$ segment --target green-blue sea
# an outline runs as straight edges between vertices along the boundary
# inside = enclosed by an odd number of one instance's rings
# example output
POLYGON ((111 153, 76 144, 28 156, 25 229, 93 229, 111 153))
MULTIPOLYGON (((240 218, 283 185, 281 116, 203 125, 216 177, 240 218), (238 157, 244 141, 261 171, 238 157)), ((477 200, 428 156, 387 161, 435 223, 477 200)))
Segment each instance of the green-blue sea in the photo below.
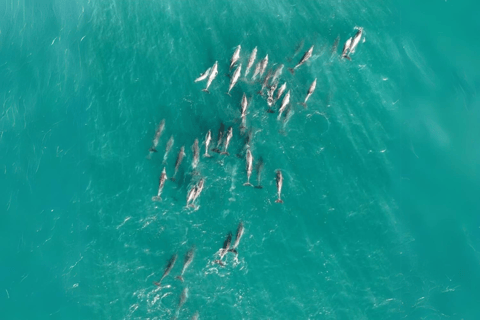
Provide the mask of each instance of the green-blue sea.
POLYGON ((480 319, 480 80, 479 1, 430 0, 424 1, 202 0, 0 0, 0 319, 480 319), (283 64, 277 87, 286 82, 291 100, 278 120, 283 95, 268 113, 267 90, 261 90, 265 77, 283 64), (227 234, 231 231, 233 247, 240 221, 245 229, 235 252, 227 252, 218 263, 227 234), (363 27, 361 39, 349 59, 340 57, 346 41, 357 33, 363 27), (209 85, 209 93, 203 92, 208 80, 193 81, 218 61, 218 74, 209 85), (223 127, 222 149, 230 126, 233 134, 226 155, 213 152, 223 127), (204 178, 204 186, 191 206, 186 207, 188 193, 204 178), (247 180, 247 149, 253 155, 251 182, 262 189, 243 185, 247 180), (251 80, 257 64, 268 54, 268 63, 262 76, 251 80), (235 69, 242 63, 242 72, 230 95, 226 94, 235 69), (167 177, 159 201, 154 201, 163 167, 167 177), (277 203, 277 171, 283 174, 282 203, 277 203), (296 66, 306 51, 314 45, 312 56, 292 73, 287 70, 296 66), (161 120, 166 121, 154 153, 150 151, 161 120), (193 248, 193 259, 179 282, 187 251, 193 248), (244 73, 253 48, 259 49, 248 77, 244 73), (194 170, 192 145, 199 140, 200 158, 194 170), (211 131, 210 157, 204 157, 206 132, 211 131), (240 58, 230 70, 230 58, 240 44, 240 58), (175 175, 175 164, 182 145, 186 153, 175 175), (244 92, 248 100, 246 116, 241 118, 241 102, 244 92), (317 86, 304 107, 302 103, 314 79, 317 86), (173 255, 178 259, 157 287, 173 255), (165 153, 170 136, 174 145, 165 153))

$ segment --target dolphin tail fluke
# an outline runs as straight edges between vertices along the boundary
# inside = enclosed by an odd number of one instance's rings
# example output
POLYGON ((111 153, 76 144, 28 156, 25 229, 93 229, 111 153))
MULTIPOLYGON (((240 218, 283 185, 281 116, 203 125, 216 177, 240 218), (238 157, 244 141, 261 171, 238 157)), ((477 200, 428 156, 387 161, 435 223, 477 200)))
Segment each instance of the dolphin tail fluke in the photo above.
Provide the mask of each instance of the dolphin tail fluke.
POLYGON ((153 284, 161 288, 161 282, 153 282, 153 284))
POLYGON ((207 93, 209 94, 211 93, 207 90, 209 89, 202 89, 202 91, 207 93))
POLYGON ((231 95, 229 91, 225 93, 231 97, 231 95))
POLYGON ((255 186, 256 189, 263 189, 263 186, 259 185, 255 186))
POLYGON ((275 113, 275 111, 271 108, 270 107, 267 111, 267 113, 275 113))
POLYGON ((288 69, 292 75, 295 73, 295 68, 290 68, 288 69))
POLYGON ((206 153, 205 152, 204 157, 211 158, 212 156, 210 154, 206 153))
POLYGON ((229 156, 230 154, 229 153, 225 151, 226 152, 221 152, 221 154, 229 156))
POLYGON ((303 103, 297 103, 303 106, 305 108, 307 108, 307 104, 305 102, 303 103))
POLYGON ((152 201, 162 201, 162 198, 159 196, 154 196, 153 198, 152 196, 152 201))
POLYGON ((182 282, 184 282, 184 280, 182 276, 180 275, 175 278, 179 280, 182 282))
POLYGON ((211 149, 213 152, 220 153, 220 150, 218 148, 215 148, 211 149))
POLYGON ((153 147, 152 147, 148 150, 151 152, 157 152, 157 150, 153 147))
POLYGON ((341 58, 345 58, 351 61, 351 58, 347 55, 346 54, 341 56, 343 57, 341 58))
POLYGON ((279 198, 280 199, 275 200, 276 203, 283 203, 283 200, 279 198))
POLYGON ((238 255, 237 249, 229 249, 228 252, 231 252, 235 254, 236 255, 238 255))
POLYGON ((175 177, 171 177, 170 180, 174 182, 176 181, 176 178, 175 177))
POLYGON ((249 182, 247 182, 242 185, 244 186, 254 186, 249 182))

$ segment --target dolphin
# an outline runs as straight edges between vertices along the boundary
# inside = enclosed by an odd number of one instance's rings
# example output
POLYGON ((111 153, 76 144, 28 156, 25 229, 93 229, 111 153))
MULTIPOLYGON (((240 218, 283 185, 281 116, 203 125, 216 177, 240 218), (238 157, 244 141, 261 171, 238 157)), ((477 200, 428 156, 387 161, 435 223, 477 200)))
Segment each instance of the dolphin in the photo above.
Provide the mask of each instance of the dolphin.
POLYGON ((247 178, 247 182, 242 185, 247 186, 254 186, 249 182, 252 171, 253 163, 253 157, 250 150, 248 149, 247 148, 246 155, 246 162, 247 178))
POLYGON ((193 196, 192 202, 195 202, 196 200, 200 195, 203 190, 204 183, 204 179, 202 178, 197 184, 195 188, 195 192, 193 196))
POLYGON ((306 62, 312 55, 314 46, 312 44, 312 47, 306 52, 305 53, 297 65, 293 68, 289 69, 292 74, 294 74, 295 69, 296 69, 306 62))
POLYGON ((261 67, 259 73, 260 77, 261 77, 266 69, 266 68, 268 64, 268 53, 263 60, 261 62, 261 67))
POLYGON ((244 227, 242 222, 240 222, 237 229, 236 238, 234 243, 232 247, 227 251, 235 253, 236 255, 238 254, 237 249, 244 232, 244 227))
POLYGON ((187 195, 186 207, 188 207, 190 203, 191 202, 192 202, 195 196, 196 190, 196 185, 193 185, 190 189, 187 195))
POLYGON ((244 118, 246 115, 246 113, 248 105, 248 101, 246 97, 245 92, 242 97, 241 104, 241 109, 242 109, 241 113, 241 117, 244 118))
POLYGON ((252 80, 255 80, 261 69, 262 65, 262 61, 259 61, 256 65, 254 73, 252 77, 252 80))
POLYGON ((209 145, 211 141, 211 130, 209 130, 206 135, 205 140, 205 151, 204 156, 207 157, 211 157, 211 156, 208 152, 209 145))
POLYGON ((193 155, 192 168, 195 169, 196 169, 197 166, 199 161, 200 152, 198 142, 199 144, 198 139, 195 139, 194 143, 192 146, 193 155))
POLYGON ((281 198, 281 191, 283 183, 283 176, 280 170, 278 170, 276 174, 277 195, 278 196, 277 200, 274 201, 277 203, 283 203, 283 201, 281 198))
POLYGON ((277 87, 278 83, 276 82, 274 82, 272 86, 270 88, 267 93, 267 103, 269 107, 269 112, 273 113, 274 111, 270 108, 273 104, 274 103, 274 99, 273 95, 277 87))
POLYGON ((289 90, 282 101, 282 102, 281 106, 279 110, 279 114, 277 118, 277 120, 280 120, 282 114, 288 104, 289 104, 290 100, 290 90, 289 90))
POLYGON ((281 74, 282 74, 284 66, 282 63, 276 70, 273 75, 271 79, 271 84, 272 84, 276 83, 281 74))
POLYGON ((162 163, 165 164, 167 160, 168 156, 169 153, 174 143, 174 139, 173 134, 168 141, 166 147, 164 156, 163 161, 162 163))
POLYGON ((177 254, 174 254, 170 259, 167 264, 166 269, 165 267, 164 273, 160 280, 158 282, 154 282, 155 285, 161 287, 161 283, 164 278, 169 274, 175 264, 177 258, 177 254))
POLYGON ((198 320, 199 318, 199 313, 197 310, 193 316, 192 316, 191 320, 198 320))
POLYGON ((350 46, 352 42, 352 38, 350 37, 345 43, 342 52, 341 57, 344 58, 348 58, 346 59, 350 60, 352 59, 348 56, 348 52, 350 48, 350 46))
POLYGON ((238 80, 240 76, 242 67, 242 64, 240 63, 236 70, 235 70, 230 82, 229 90, 228 90, 227 94, 230 95, 230 92, 233 87, 234 87, 238 80))
POLYGON ((238 45, 231 59, 230 69, 231 68, 232 68, 235 63, 239 60, 240 56, 241 45, 238 45))
POLYGON ((152 200, 155 201, 161 201, 161 194, 163 190, 164 184, 167 179, 166 170, 164 166, 162 173, 160 177, 158 190, 157 195, 157 196, 152 197, 152 200))
POLYGON ((306 107, 306 103, 311 95, 312 95, 316 87, 316 83, 317 79, 316 77, 315 79, 312 83, 311 86, 310 86, 305 99, 303 103, 301 104, 306 107))
POLYGON ((211 150, 218 153, 220 153, 220 149, 219 149, 221 144, 223 140, 224 131, 225 127, 223 123, 220 124, 220 125, 218 137, 217 143, 216 147, 211 150))
POLYGON ((245 74, 245 78, 248 75, 251 68, 256 58, 257 52, 257 47, 255 47, 252 51, 250 56, 248 62, 245 74))
POLYGON ((197 82, 205 80, 209 75, 210 73, 211 67, 209 68, 197 78, 196 78, 194 82, 197 82))
POLYGON ((220 154, 224 154, 229 155, 228 151, 227 150, 231 139, 233 135, 233 129, 234 128, 230 127, 227 133, 227 134, 224 146, 224 151, 220 154))
POLYGON ((232 233, 230 232, 229 232, 225 241, 224 242, 222 249, 220 249, 220 255, 219 259, 214 261, 216 263, 222 265, 220 266, 225 266, 225 264, 222 260, 225 255, 228 251, 230 247, 232 237, 232 233))
POLYGON ((182 282, 184 281, 183 276, 183 275, 185 271, 189 266, 193 260, 194 256, 195 248, 194 245, 185 255, 183 267, 180 275, 175 278, 178 279, 182 282))
POLYGON ((355 49, 361 39, 363 32, 363 28, 361 27, 356 27, 358 30, 354 37, 353 38, 352 42, 349 48, 350 54, 353 54, 355 51, 355 49))
POLYGON ((267 73, 267 74, 263 81, 261 89, 256 93, 261 94, 262 94, 263 90, 267 87, 269 81, 272 75, 271 70, 267 73))
POLYGON ((260 157, 258 162, 256 166, 257 174, 257 186, 255 186, 255 188, 260 189, 264 188, 261 185, 261 174, 263 170, 264 166, 263 158, 261 157, 260 157))
POLYGON ((188 298, 188 294, 189 290, 187 286, 182 292, 180 298, 179 303, 176 310, 174 317, 171 319, 177 319, 179 315, 179 313, 182 307, 188 298))
POLYGON ((274 103, 279 100, 279 99, 282 95, 286 88, 286 81, 279 89, 277 92, 276 98, 274 99, 274 103))
POLYGON ((175 166, 175 169, 173 177, 170 179, 173 181, 175 181, 175 177, 178 171, 179 167, 181 164, 185 155, 185 148, 186 147, 182 146, 178 154, 175 166))
POLYGON ((201 91, 203 91, 209 93, 208 89, 212 82, 214 80, 218 73, 218 61, 216 61, 213 66, 208 78, 207 85, 206 83, 206 88, 201 91))
POLYGON ((333 55, 337 50, 340 39, 340 35, 339 37, 338 35, 334 42, 332 47, 331 51, 332 57, 333 55))
POLYGON ((148 150, 151 152, 157 152, 156 147, 157 147, 161 136, 164 130, 165 126, 165 119, 163 119, 157 128, 154 139, 153 138, 152 147, 148 150))

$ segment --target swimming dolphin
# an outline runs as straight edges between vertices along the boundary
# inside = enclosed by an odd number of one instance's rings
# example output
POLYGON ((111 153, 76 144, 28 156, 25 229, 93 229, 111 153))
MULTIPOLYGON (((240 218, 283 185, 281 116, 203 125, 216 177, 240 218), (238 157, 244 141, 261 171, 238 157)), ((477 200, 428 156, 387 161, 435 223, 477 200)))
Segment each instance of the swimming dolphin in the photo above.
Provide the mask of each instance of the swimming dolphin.
POLYGON ((196 200, 200 195, 203 190, 204 184, 204 179, 202 178, 197 184, 195 188, 195 192, 193 196, 192 202, 195 202, 196 200))
POLYGON ((337 50, 340 39, 340 35, 339 37, 338 35, 334 42, 332 47, 331 51, 332 57, 333 55, 337 50))
POLYGON ((156 148, 159 142, 161 136, 164 130, 165 126, 165 119, 163 119, 157 128, 154 139, 153 138, 152 147, 148 150, 151 152, 157 152, 156 148))
POLYGON ((236 255, 238 254, 237 249, 238 246, 243 235, 244 231, 243 223, 241 222, 240 222, 237 229, 236 238, 234 243, 232 247, 227 251, 235 253, 236 255))
POLYGON ((278 170, 276 174, 277 195, 278 196, 277 200, 274 201, 277 203, 283 203, 283 201, 281 198, 281 191, 283 183, 283 176, 280 170, 278 170))
POLYGON ((164 184, 167 179, 166 170, 164 166, 162 173, 160 177, 158 190, 157 195, 157 196, 152 197, 152 200, 155 201, 161 201, 161 195, 164 185, 164 184))
POLYGON ((246 155, 246 164, 247 178, 247 182, 242 185, 247 186, 254 186, 249 182, 252 171, 253 163, 253 157, 250 150, 248 149, 247 148, 246 155))
POLYGON ((281 108, 280 106, 279 113, 277 119, 278 120, 280 120, 282 114, 288 104, 289 104, 290 100, 290 90, 289 90, 282 101, 281 108))
POLYGON ((194 143, 192 147, 193 156, 192 167, 194 169, 196 169, 197 166, 199 161, 200 152, 198 142, 199 144, 198 139, 195 139, 194 143))
POLYGON ((230 82, 229 90, 228 90, 227 94, 230 95, 230 92, 233 87, 234 87, 238 80, 240 76, 242 67, 242 64, 240 63, 236 70, 235 70, 230 82))
POLYGON ((164 156, 163 161, 162 163, 165 164, 167 160, 168 156, 169 153, 174 143, 174 139, 173 134, 168 141, 166 147, 164 156))
POLYGON ((252 77, 252 80, 255 80, 261 69, 262 65, 262 61, 259 61, 256 65, 254 73, 252 77))
POLYGON ((306 62, 312 55, 314 46, 312 44, 312 47, 306 52, 305 53, 297 65, 293 68, 289 69, 292 74, 294 74, 294 70, 296 69, 306 62))
POLYGON ((270 79, 272 75, 271 69, 267 74, 263 81, 261 89, 256 93, 258 94, 262 94, 264 89, 266 88, 270 79))
POLYGON ((221 144, 223 140, 223 136, 225 127, 223 123, 220 124, 220 125, 218 137, 217 143, 216 147, 211 150, 218 153, 220 153, 220 149, 219 149, 221 144))
POLYGON ((189 290, 187 286, 182 292, 180 298, 179 303, 176 310, 174 317, 172 319, 174 320, 178 318, 179 314, 180 311, 182 307, 188 298, 188 294, 189 290))
POLYGON ((182 282, 184 281, 183 276, 184 273, 189 266, 193 260, 194 256, 195 247, 193 246, 186 254, 184 260, 184 262, 181 273, 180 275, 175 278, 178 279, 182 282))
POLYGON ((228 151, 228 147, 231 139, 233 135, 233 129, 234 128, 230 127, 227 133, 226 140, 224 146, 224 151, 220 154, 224 154, 229 155, 228 151))
POLYGON ((284 66, 282 63, 276 70, 273 75, 271 79, 271 84, 275 84, 282 73, 283 71, 284 66))
POLYGON ((261 174, 263 170, 264 166, 263 158, 261 157, 260 157, 258 162, 256 166, 257 174, 257 186, 255 186, 255 188, 260 189, 264 188, 261 185, 261 174))
POLYGON ((252 52, 249 58, 245 74, 245 78, 247 76, 256 58, 257 52, 257 47, 255 47, 252 51, 252 52))
POLYGON ((225 255, 228 251, 230 247, 232 237, 232 233, 230 232, 229 232, 225 241, 224 242, 222 249, 220 249, 220 255, 219 259, 214 261, 216 263, 222 265, 220 266, 225 266, 224 262, 222 260, 225 255))
POLYGON ((245 92, 242 97, 241 104, 241 116, 242 118, 246 116, 246 113, 248 105, 248 101, 246 97, 245 92))
POLYGON ((268 64, 268 53, 263 60, 261 62, 261 67, 259 73, 260 77, 261 77, 266 69, 266 68, 268 64))
POLYGON ((175 169, 173 177, 170 179, 173 181, 175 181, 175 177, 178 171, 179 167, 181 164, 185 155, 185 150, 184 146, 182 146, 178 154, 175 166, 175 169))
POLYGON ((211 156, 208 152, 209 145, 211 141, 211 130, 209 130, 206 135, 205 140, 205 151, 204 156, 207 157, 211 157, 211 156))
POLYGON ((341 57, 344 58, 348 58, 346 59, 350 60, 352 59, 348 56, 348 52, 350 48, 350 46, 352 42, 352 38, 350 37, 345 43, 342 52, 341 57))
POLYGON ((349 48, 350 54, 353 54, 355 51, 355 49, 361 39, 363 32, 363 28, 361 27, 356 27, 358 30, 354 37, 353 38, 352 42, 349 48))
POLYGON ((197 78, 196 78, 194 82, 197 82, 205 80, 209 75, 210 73, 211 67, 209 68, 197 78))
POLYGON ((175 264, 177 258, 177 254, 174 254, 170 259, 167 264, 166 269, 165 267, 164 273, 160 280, 158 282, 154 282, 155 285, 161 287, 161 283, 164 278, 169 274, 175 264))
POLYGON ((203 91, 209 93, 208 89, 212 82, 214 80, 218 73, 218 61, 216 61, 213 66, 208 78, 207 85, 206 83, 206 88, 201 91, 203 91))
MULTIPOLYGON (((274 98, 273 96, 278 84, 277 82, 274 82, 272 86, 270 88, 267 93, 267 103, 270 108, 272 106, 274 102, 274 98)), ((273 113, 274 111, 269 108, 268 112, 269 112, 273 113)))
POLYGON ((196 185, 193 185, 190 189, 187 195, 186 206, 187 208, 190 204, 190 202, 192 202, 195 196, 196 190, 196 185))
POLYGON ((317 79, 316 77, 315 79, 312 83, 308 90, 307 95, 304 101, 305 102, 301 104, 304 105, 306 108, 306 103, 311 95, 312 95, 316 87, 316 83, 317 79))
POLYGON ((231 68, 232 68, 235 63, 239 60, 240 56, 241 45, 238 45, 231 59, 230 69, 231 68))
POLYGON ((279 89, 277 92, 276 99, 275 97, 274 103, 279 100, 279 99, 282 95, 286 88, 286 81, 279 89))

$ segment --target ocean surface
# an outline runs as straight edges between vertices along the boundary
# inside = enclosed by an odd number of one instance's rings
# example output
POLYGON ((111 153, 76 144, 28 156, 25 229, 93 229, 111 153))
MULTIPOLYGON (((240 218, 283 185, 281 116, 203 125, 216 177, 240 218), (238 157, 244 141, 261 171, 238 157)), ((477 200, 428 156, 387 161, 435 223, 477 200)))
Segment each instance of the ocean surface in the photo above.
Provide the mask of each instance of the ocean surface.
POLYGON ((307 1, 71 0, 0 0, 0 319, 191 319, 197 311, 200 319, 480 319, 480 82, 479 1, 307 1), (268 55, 267 72, 285 64, 279 83, 286 82, 292 96, 285 116, 277 120, 280 99, 269 114, 265 97, 258 94, 263 81, 251 81, 256 63, 268 55), (212 130, 211 148, 216 146, 221 123, 234 129, 227 156, 210 151, 212 158, 201 157, 195 172, 192 168, 192 146, 196 138, 203 154, 206 132, 212 130), (230 59, 238 44, 243 71, 253 48, 258 47, 257 59, 248 77, 242 75, 228 97, 230 59), (240 221, 246 227, 236 254, 228 252, 223 259, 225 266, 214 263, 229 231, 235 236, 240 221), (153 201, 164 166, 168 177, 174 176, 176 157, 182 145, 186 153, 174 181, 166 180, 161 201, 153 201), (350 60, 339 58, 345 41, 358 31, 354 27, 363 27, 363 36, 350 60), (243 185, 247 180, 245 154, 248 131, 252 134, 249 146, 254 158, 251 183, 263 185, 262 190, 243 185), (205 94, 206 82, 193 81, 218 60, 218 74, 205 94), (187 192, 203 177, 204 187, 194 206, 186 209, 187 192), (241 129, 240 102, 244 92, 249 100, 245 129, 241 129), (166 124, 155 153, 149 152, 158 125, 164 119, 166 124), (184 283, 178 280, 187 251, 194 247, 194 259, 184 273, 184 283), (313 44, 313 56, 292 74, 286 69, 294 67, 313 44), (277 203, 276 170, 283 173, 282 204, 277 203), (160 287, 156 286, 173 254, 179 257, 160 287), (305 108, 301 104, 315 77, 318 83, 305 108), (175 143, 163 164, 166 145, 172 135, 175 143), (189 291, 183 304, 179 300, 185 287, 189 291), (259 160, 265 165, 258 176, 259 160))

